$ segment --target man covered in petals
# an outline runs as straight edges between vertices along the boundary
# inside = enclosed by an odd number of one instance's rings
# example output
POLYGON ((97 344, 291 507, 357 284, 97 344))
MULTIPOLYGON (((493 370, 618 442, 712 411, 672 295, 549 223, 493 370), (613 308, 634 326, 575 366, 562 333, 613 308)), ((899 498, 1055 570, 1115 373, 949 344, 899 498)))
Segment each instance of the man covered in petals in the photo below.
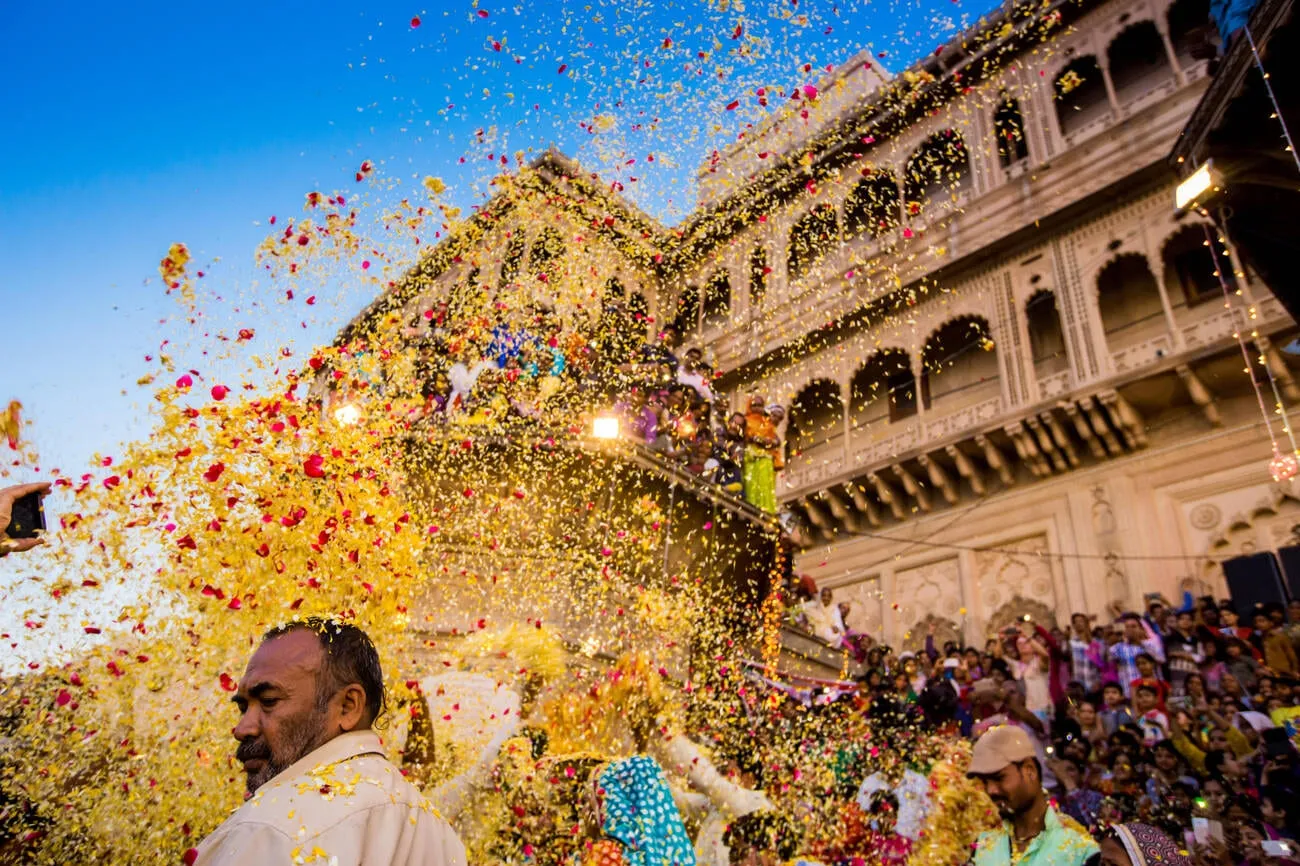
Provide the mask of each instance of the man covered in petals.
POLYGON ((266 635, 250 661, 234 697, 241 716, 232 733, 239 742, 235 757, 245 766, 248 800, 197 848, 199 866, 269 863, 326 862, 340 866, 393 864, 439 866, 465 866, 464 846, 439 814, 384 756, 380 740, 371 726, 384 710, 384 686, 378 656, 372 641, 356 626, 312 618, 275 628, 266 635))

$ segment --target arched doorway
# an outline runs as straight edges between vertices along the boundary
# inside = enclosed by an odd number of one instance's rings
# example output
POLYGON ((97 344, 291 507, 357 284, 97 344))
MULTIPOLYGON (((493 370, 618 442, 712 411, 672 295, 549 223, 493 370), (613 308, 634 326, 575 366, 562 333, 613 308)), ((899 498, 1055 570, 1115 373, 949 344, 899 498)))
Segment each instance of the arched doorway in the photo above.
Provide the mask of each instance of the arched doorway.
POLYGON ((993 125, 997 143, 999 163, 1003 168, 1008 168, 1017 163, 1028 158, 1029 154, 1024 121, 1018 100, 1008 97, 999 104, 993 115, 993 125))
POLYGON ((1174 71, 1171 66, 1161 38, 1154 22, 1146 20, 1131 24, 1113 40, 1107 50, 1111 79, 1118 103, 1124 106, 1174 78, 1174 71))
POLYGON ((905 350, 894 348, 876 352, 855 372, 850 387, 850 424, 853 435, 876 424, 902 421, 917 414, 917 386, 912 372, 911 359, 905 350))
POLYGON ((829 379, 818 379, 809 383, 799 392, 791 403, 786 436, 788 453, 793 457, 805 455, 814 450, 841 443, 843 436, 843 406, 839 385, 829 379))
POLYGON ((839 229, 838 219, 835 209, 827 203, 815 207, 795 223, 790 233, 788 266, 789 276, 793 280, 802 276, 827 254, 838 241, 839 229))
POLYGON ((1129 253, 1118 257, 1103 269, 1097 279, 1097 301, 1107 342, 1112 351, 1141 342, 1167 331, 1158 285, 1145 257, 1136 253, 1129 253))
POLYGON ((878 237, 897 227, 900 217, 899 191, 896 178, 889 171, 877 170, 856 185, 845 200, 844 209, 845 230, 846 236, 855 236, 865 233, 878 237))
POLYGON ((924 347, 922 397, 926 406, 934 406, 936 411, 951 411, 987 398, 999 388, 999 370, 996 349, 987 320, 978 316, 964 316, 947 322, 930 336, 924 347))
POLYGON ((1043 289, 1032 295, 1026 303, 1025 310, 1027 326, 1036 376, 1040 380, 1065 370, 1068 366, 1065 341, 1055 294, 1049 290, 1043 289))
POLYGON ((945 130, 929 136, 917 149, 908 161, 905 182, 905 196, 909 213, 919 213, 928 205, 953 200, 969 182, 970 162, 964 139, 956 130, 945 130))
POLYGON ((1068 137, 1098 119, 1109 114, 1111 110, 1101 69, 1095 57, 1088 55, 1074 60, 1061 70, 1054 82, 1054 88, 1058 121, 1062 136, 1068 137))
MULTIPOLYGON (((1215 257, 1208 244, 1207 233, 1202 225, 1186 225, 1167 241, 1162 251, 1165 285, 1170 294, 1170 301, 1175 308, 1195 306, 1203 302, 1223 298, 1223 289, 1220 283, 1218 265, 1222 265, 1222 275, 1230 291, 1235 291, 1236 284, 1230 262, 1222 259, 1216 264, 1215 257)), ((1213 230, 1209 236, 1218 235, 1213 230)))

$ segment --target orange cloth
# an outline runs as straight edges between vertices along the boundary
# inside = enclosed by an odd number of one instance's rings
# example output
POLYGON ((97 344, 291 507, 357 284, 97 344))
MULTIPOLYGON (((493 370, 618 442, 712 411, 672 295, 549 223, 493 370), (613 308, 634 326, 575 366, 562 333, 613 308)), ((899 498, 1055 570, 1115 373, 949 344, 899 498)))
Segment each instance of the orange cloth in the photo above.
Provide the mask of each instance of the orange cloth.
POLYGON ((623 849, 621 844, 614 840, 606 838, 602 838, 593 843, 586 853, 583 859, 583 866, 624 866, 623 849))
POLYGON ((764 448, 770 447, 770 443, 774 442, 778 439, 775 426, 766 413, 756 412, 746 412, 746 436, 747 440, 764 448))

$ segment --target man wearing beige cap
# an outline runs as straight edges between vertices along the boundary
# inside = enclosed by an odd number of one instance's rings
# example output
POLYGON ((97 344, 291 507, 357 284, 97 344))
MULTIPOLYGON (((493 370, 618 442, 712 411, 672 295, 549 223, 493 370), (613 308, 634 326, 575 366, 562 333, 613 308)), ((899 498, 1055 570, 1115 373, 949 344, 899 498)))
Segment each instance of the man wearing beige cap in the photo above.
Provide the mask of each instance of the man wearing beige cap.
POLYGON ((1083 827, 1051 806, 1042 785, 1042 769, 1033 740, 1023 729, 1008 724, 991 727, 975 744, 967 775, 979 780, 1005 822, 1000 829, 986 832, 979 837, 973 859, 974 866, 1082 866, 1089 857, 1099 852, 1098 846, 1083 827))

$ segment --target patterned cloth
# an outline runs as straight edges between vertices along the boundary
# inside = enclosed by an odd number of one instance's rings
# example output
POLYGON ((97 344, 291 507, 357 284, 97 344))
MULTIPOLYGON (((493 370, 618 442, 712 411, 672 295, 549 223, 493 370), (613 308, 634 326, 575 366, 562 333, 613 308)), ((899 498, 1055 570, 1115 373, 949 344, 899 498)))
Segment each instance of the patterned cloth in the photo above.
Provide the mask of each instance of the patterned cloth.
POLYGON ((623 862, 628 866, 696 866, 695 853, 661 768, 652 758, 642 755, 613 762, 600 773, 598 783, 602 798, 604 817, 601 831, 623 845, 623 862))
POLYGON ((1170 837, 1156 827, 1140 823, 1127 823, 1113 826, 1114 832, 1129 856, 1134 866, 1192 866, 1192 860, 1170 837))

